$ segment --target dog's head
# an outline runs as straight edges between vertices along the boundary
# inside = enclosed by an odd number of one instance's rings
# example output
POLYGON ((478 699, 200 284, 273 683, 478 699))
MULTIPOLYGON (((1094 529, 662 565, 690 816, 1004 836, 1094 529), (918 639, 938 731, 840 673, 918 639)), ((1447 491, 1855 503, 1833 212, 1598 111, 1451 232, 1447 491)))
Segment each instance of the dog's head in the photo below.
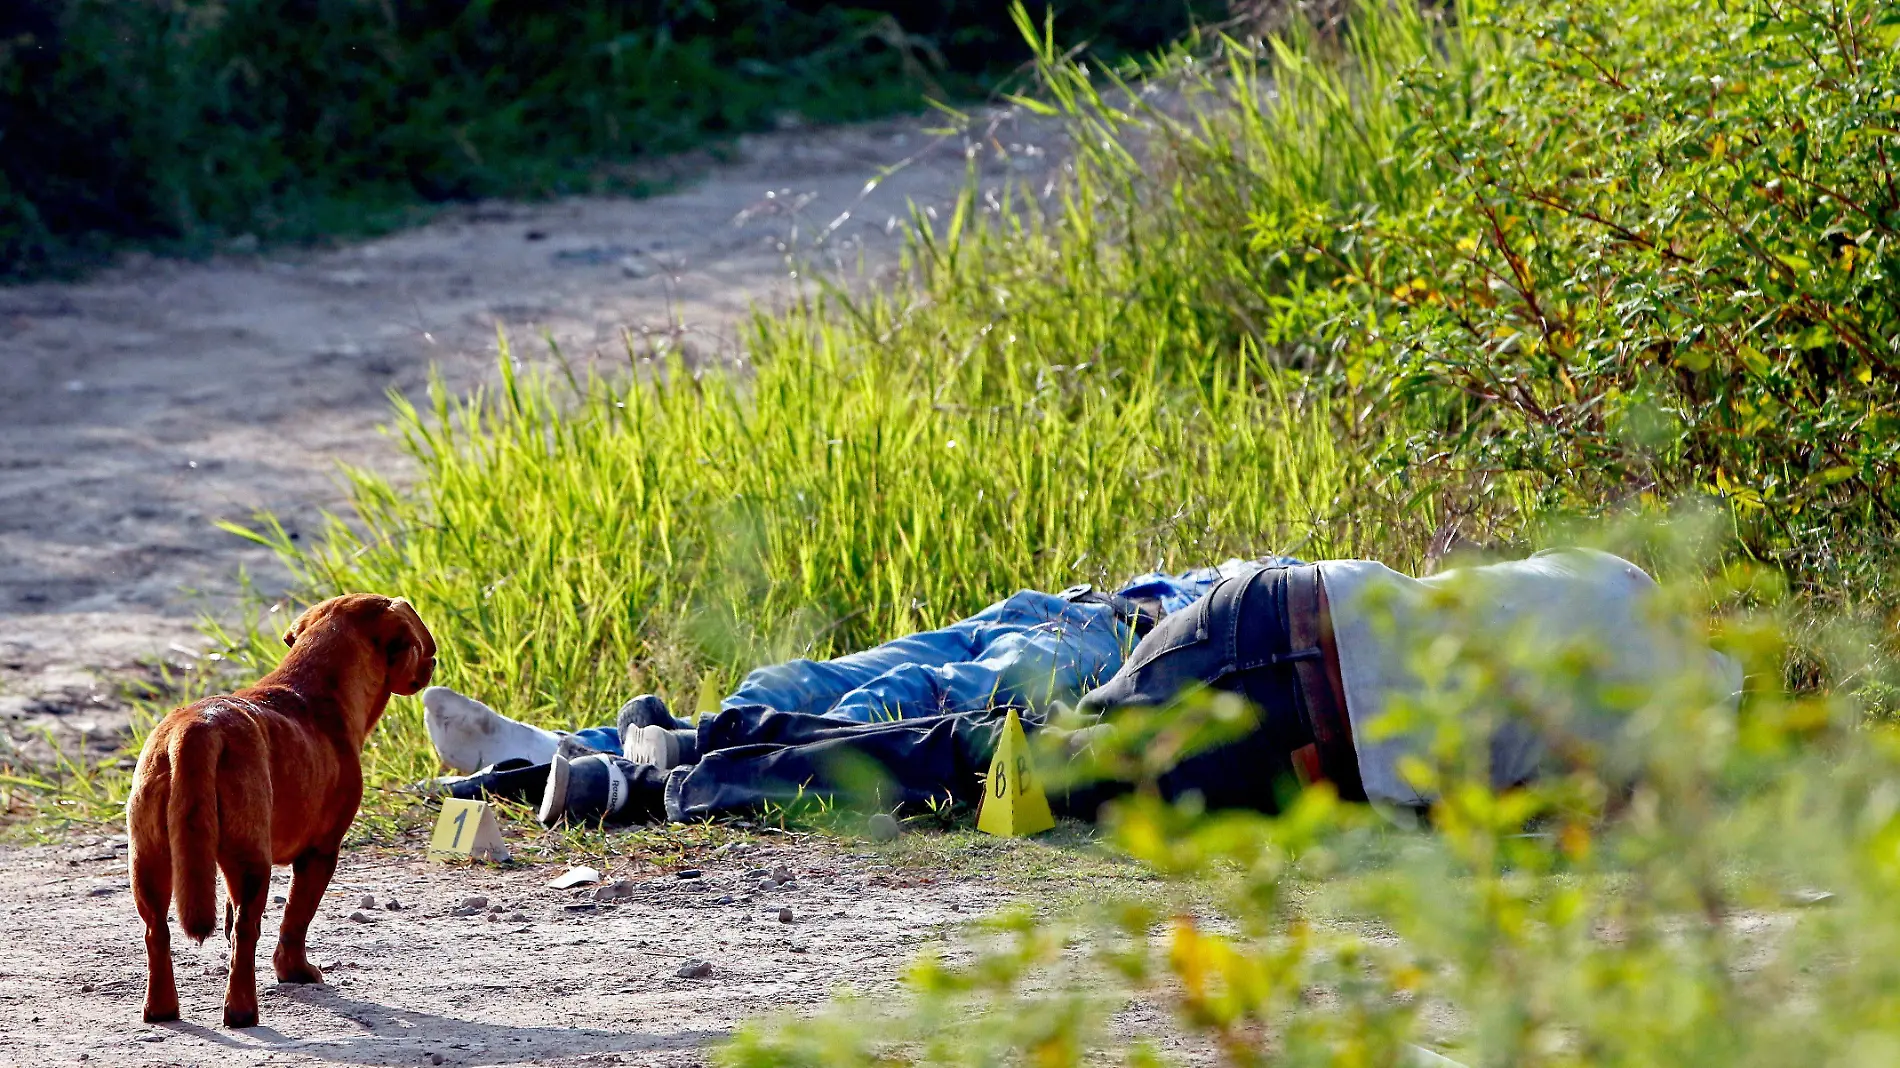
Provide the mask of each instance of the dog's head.
POLYGON ((412 696, 428 685, 433 674, 437 644, 413 607, 406 600, 368 594, 352 594, 324 601, 304 611, 284 635, 286 645, 296 649, 300 640, 307 640, 319 634, 352 638, 365 644, 373 659, 385 666, 385 692, 412 696))

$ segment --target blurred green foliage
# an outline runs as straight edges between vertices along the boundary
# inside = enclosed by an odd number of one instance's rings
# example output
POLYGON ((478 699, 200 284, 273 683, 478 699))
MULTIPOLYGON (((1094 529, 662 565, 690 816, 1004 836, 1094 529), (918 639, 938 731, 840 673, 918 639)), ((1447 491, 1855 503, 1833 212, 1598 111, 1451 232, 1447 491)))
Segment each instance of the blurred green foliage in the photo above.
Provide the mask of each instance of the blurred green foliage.
MULTIPOLYGON (((927 94, 955 99, 985 92, 1029 56, 1004 4, 956 0, 919 4, 858 0, 609 0, 548 4, 522 0, 11 0, 0 8, 0 277, 62 267, 117 241, 158 242, 188 249, 246 233, 269 241, 356 232, 401 220, 417 203, 492 196, 531 196, 638 184, 607 165, 797 118, 846 120, 920 108, 927 94)), ((1225 4, 1204 0, 1058 4, 1065 33, 1110 55, 1161 47, 1197 21, 1224 16, 1225 4)))

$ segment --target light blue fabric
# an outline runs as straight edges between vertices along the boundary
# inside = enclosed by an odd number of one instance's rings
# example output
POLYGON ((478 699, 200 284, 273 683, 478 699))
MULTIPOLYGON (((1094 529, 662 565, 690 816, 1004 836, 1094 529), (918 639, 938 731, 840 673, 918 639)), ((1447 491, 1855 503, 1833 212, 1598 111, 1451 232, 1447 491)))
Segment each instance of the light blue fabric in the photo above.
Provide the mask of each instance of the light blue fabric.
POLYGON ((1230 559, 1217 566, 1199 568, 1177 574, 1156 571, 1135 577, 1118 592, 1121 596, 1140 599, 1158 599, 1161 603, 1164 614, 1171 614, 1198 600, 1223 578, 1250 573, 1271 566, 1299 566, 1304 562, 1292 557, 1272 556, 1253 560, 1230 559))
MULTIPOLYGON (((753 671, 721 707, 763 705, 783 711, 823 715, 847 721, 867 722, 1009 706, 1032 708, 1057 700, 1069 702, 1114 674, 1134 642, 1134 634, 1106 604, 1072 602, 1058 595, 1024 590, 946 628, 900 638, 861 652, 822 662, 800 659, 753 671)), ((1157 572, 1139 576, 1118 592, 1123 596, 1158 599, 1165 613, 1179 610, 1201 597, 1225 576, 1291 560, 1277 557, 1256 561, 1232 561, 1175 575, 1157 572)))

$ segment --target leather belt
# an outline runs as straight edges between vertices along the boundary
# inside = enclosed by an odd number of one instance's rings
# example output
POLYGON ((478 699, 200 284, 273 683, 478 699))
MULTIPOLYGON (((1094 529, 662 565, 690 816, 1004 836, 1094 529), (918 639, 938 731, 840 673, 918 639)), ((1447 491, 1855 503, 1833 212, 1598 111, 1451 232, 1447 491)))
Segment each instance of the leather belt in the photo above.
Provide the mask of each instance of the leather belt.
POLYGON ((1314 742, 1293 752, 1294 770, 1309 782, 1323 779, 1332 783, 1343 800, 1366 801, 1346 705, 1330 611, 1319 568, 1313 565, 1287 568, 1287 627, 1291 661, 1300 699, 1314 742), (1320 655, 1299 655, 1313 649, 1320 655))

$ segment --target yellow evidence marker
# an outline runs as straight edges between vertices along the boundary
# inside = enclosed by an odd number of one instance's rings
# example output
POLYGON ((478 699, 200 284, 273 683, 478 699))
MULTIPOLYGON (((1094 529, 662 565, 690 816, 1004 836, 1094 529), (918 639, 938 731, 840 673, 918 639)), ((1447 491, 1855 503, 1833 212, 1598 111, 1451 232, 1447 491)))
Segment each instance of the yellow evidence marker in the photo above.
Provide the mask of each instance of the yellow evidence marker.
POLYGON ((724 695, 717 679, 710 674, 703 677, 696 697, 695 710, 697 716, 706 716, 716 714, 720 709, 724 695))
POLYGON ((428 852, 430 859, 445 859, 452 856, 461 856, 498 863, 508 861, 510 853, 501 835, 494 813, 485 802, 459 799, 444 799, 442 810, 435 826, 428 852))
POLYGON ((1016 711, 1009 710, 988 774, 977 826, 982 832, 1005 837, 1033 835, 1053 828, 1054 820, 1042 785, 1035 771, 1028 743, 1016 711))

